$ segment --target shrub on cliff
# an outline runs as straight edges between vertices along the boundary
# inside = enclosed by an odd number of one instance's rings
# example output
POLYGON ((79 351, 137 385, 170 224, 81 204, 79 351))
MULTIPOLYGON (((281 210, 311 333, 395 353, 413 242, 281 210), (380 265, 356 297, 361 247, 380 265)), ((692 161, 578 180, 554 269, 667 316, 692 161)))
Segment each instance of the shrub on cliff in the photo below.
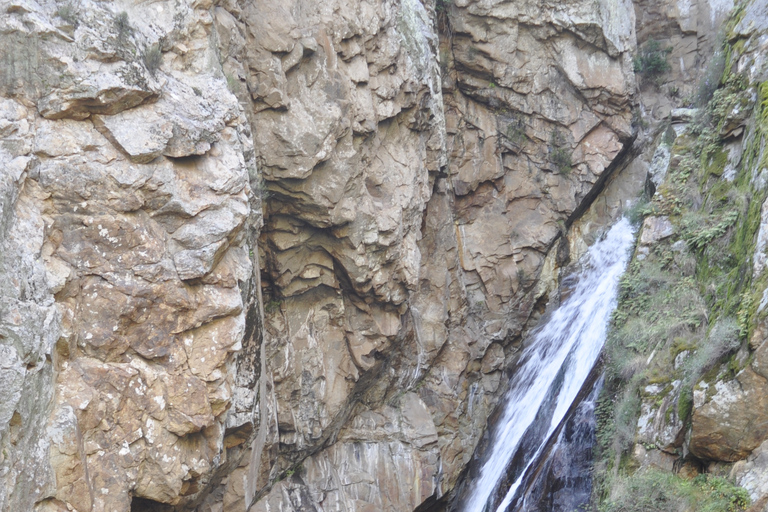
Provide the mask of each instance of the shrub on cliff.
POLYGON ((58 17, 74 27, 77 27, 79 23, 78 16, 77 7, 73 3, 69 2, 65 2, 58 7, 55 13, 58 17))
POLYGON ((667 61, 667 55, 672 51, 672 47, 662 47, 658 41, 654 40, 648 40, 641 48, 638 54, 634 57, 633 62, 634 71, 646 78, 658 83, 660 77, 671 69, 670 65, 667 61))
POLYGON ((153 76, 159 68, 161 64, 162 60, 162 55, 161 50, 159 44, 155 44, 147 47, 142 55, 142 58, 146 68, 153 76))

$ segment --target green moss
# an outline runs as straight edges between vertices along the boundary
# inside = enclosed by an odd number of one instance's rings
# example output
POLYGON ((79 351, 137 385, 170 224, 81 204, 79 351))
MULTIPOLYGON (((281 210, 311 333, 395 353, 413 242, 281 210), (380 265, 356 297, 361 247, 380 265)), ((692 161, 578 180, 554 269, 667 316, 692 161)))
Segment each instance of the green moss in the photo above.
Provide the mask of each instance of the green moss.
POLYGON ((695 344, 692 343, 690 339, 685 338, 681 337, 675 337, 670 348, 670 354, 673 360, 681 353, 695 349, 695 344))
POLYGON ((728 158, 728 153, 719 147, 709 159, 708 165, 706 167, 705 178, 712 176, 718 177, 722 176, 726 166, 728 158))
MULTIPOLYGON (((758 89, 758 107, 759 111, 758 118, 758 132, 763 139, 768 138, 768 80, 759 84, 758 89)), ((768 165, 768 151, 765 151, 760 162, 761 167, 768 165)))
POLYGON ((745 39, 740 39, 734 43, 732 47, 733 48, 732 53, 732 61, 737 61, 740 56, 743 55, 745 49, 746 41, 745 39))
POLYGON ((691 388, 686 386, 680 390, 680 393, 678 398, 677 407, 678 418, 679 418, 683 421, 687 421, 688 418, 692 411, 693 403, 693 393, 691 388))
MULTIPOLYGON (((694 389, 706 390, 707 397, 715 393, 715 382, 732 378, 750 362, 742 350, 758 318, 757 307, 768 284, 768 272, 753 281, 752 261, 761 220, 761 208, 768 192, 754 185, 754 173, 768 165, 768 83, 748 84, 745 77, 732 73, 732 64, 744 48, 744 41, 734 40, 733 46, 725 44, 706 72, 709 81, 701 85, 701 109, 685 135, 660 141, 668 146, 672 154, 670 171, 640 215, 667 215, 675 228, 674 236, 653 245, 642 261, 634 258, 621 282, 618 306, 613 316, 604 351, 606 383, 598 427, 595 485, 603 500, 602 511, 744 510, 743 492, 722 481, 701 480, 694 484, 681 484, 666 473, 650 477, 632 475, 631 449, 637 417, 630 414, 632 402, 658 408, 675 392, 676 404, 664 413, 667 422, 675 411, 682 421, 691 421, 694 389), (743 156, 731 182, 721 178, 730 158, 720 134, 731 129, 725 126, 735 108, 752 117, 746 124, 743 156), (622 486, 635 489, 616 502, 605 501, 609 494, 621 495, 622 486), (657 394, 642 391, 650 383, 664 386, 657 394), (674 367, 675 358, 684 351, 690 352, 681 365, 674 367), (645 494, 654 498, 649 502, 635 496, 647 484, 645 494), (698 502, 691 496, 694 490, 707 498, 698 502), (670 382, 681 380, 679 391, 673 392, 670 382), (746 111, 757 96, 753 112, 746 111), (673 243, 684 239, 685 247, 673 243)), ((768 317, 768 310, 758 316, 768 317)))
MULTIPOLYGON (((646 374, 646 380, 647 384, 658 385, 665 385, 670 383, 672 379, 672 376, 665 373, 664 369, 656 367, 646 374)), ((657 401, 657 408, 659 404, 659 402, 662 397, 659 395, 654 395, 654 397, 657 401)))
POLYGON ((732 42, 739 36, 735 32, 735 28, 743 19, 746 13, 746 2, 741 2, 734 7, 724 27, 724 32, 726 36, 727 40, 731 42, 731 46, 736 46, 739 42, 743 42, 743 40, 732 42))

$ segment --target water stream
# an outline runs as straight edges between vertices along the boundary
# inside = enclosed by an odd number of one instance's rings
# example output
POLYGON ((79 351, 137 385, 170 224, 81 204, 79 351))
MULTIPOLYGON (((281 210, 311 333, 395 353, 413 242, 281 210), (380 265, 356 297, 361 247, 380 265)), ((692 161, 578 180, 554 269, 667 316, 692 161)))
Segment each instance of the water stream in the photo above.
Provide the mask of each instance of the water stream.
POLYGON ((463 506, 464 512, 504 512, 518 501, 520 484, 532 463, 539 458, 548 441, 563 420, 597 361, 606 336, 609 318, 616 305, 619 280, 627 265, 635 232, 628 220, 622 219, 611 228, 604 238, 589 249, 579 273, 571 277, 575 282, 572 293, 548 319, 531 333, 521 356, 505 400, 504 410, 493 430, 488 454, 463 506))
POLYGON ((592 490, 592 478, 593 448, 596 441, 596 423, 595 410, 603 382, 602 378, 594 374, 594 382, 588 379, 583 390, 583 400, 577 399, 572 410, 568 415, 559 432, 551 439, 540 460, 536 461, 526 475, 520 487, 518 502, 514 506, 515 512, 571 512, 584 510, 590 499, 592 490))

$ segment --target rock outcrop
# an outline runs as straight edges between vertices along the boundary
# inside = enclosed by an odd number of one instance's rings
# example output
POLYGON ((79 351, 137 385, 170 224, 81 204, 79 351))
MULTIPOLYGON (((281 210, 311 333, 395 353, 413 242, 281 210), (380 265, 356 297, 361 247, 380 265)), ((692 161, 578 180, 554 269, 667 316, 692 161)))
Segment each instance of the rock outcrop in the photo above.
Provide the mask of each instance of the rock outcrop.
POLYGON ((261 247, 265 269, 267 384, 274 394, 272 427, 250 457, 260 468, 241 468, 225 502, 233 504, 240 495, 257 510, 332 508, 410 510, 428 499, 440 499, 456 486, 505 384, 504 372, 537 301, 546 302, 545 288, 534 286, 557 239, 596 194, 632 137, 630 109, 635 88, 631 60, 634 22, 629 4, 583 7, 572 19, 550 5, 510 11, 505 5, 392 2, 378 6, 335 4, 321 8, 295 1, 219 15, 228 33, 220 39, 243 42, 232 46, 228 62, 250 98, 255 147, 267 197, 261 247), (244 44, 247 58, 236 56, 244 44))
POLYGON ((246 351, 246 308, 253 289, 248 237, 259 220, 247 170, 254 165, 250 127, 216 60, 210 5, 147 4, 142 6, 62 3, 4 2, 0 32, 3 49, 3 195, 2 308, 0 332, 3 354, 2 478, 0 506, 3 510, 130 510, 133 498, 186 507, 201 499, 224 466, 238 428, 255 422, 252 386, 238 397, 237 354, 246 351), (239 407, 249 412, 241 418, 232 413, 239 407))

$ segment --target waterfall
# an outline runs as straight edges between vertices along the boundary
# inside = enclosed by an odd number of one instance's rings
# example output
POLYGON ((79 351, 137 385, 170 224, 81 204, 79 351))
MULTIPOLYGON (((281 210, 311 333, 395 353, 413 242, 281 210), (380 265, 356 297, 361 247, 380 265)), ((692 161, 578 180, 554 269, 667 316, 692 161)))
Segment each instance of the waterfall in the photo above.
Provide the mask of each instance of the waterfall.
POLYGON ((572 277, 576 282, 572 294, 539 326, 530 335, 507 393, 503 412, 493 431, 489 452, 463 508, 464 512, 506 511, 515 498, 522 479, 532 462, 536 460, 551 436, 566 415, 597 360, 606 337, 609 318, 616 305, 619 280, 627 265, 635 231, 627 219, 622 219, 610 229, 605 238, 593 245, 585 257, 582 271, 572 277), (505 477, 513 481, 506 492, 498 487, 505 477), (513 462, 517 463, 511 476, 508 469, 513 462), (505 498, 496 506, 497 495, 505 498))
POLYGON ((596 439, 596 423, 595 410, 604 379, 593 374, 593 383, 589 378, 582 392, 583 399, 578 398, 560 428, 560 432, 550 440, 540 460, 535 461, 533 467, 527 472, 518 492, 520 496, 514 508, 518 512, 571 512, 583 510, 585 505, 589 503, 592 489, 592 478, 593 450, 596 439))

